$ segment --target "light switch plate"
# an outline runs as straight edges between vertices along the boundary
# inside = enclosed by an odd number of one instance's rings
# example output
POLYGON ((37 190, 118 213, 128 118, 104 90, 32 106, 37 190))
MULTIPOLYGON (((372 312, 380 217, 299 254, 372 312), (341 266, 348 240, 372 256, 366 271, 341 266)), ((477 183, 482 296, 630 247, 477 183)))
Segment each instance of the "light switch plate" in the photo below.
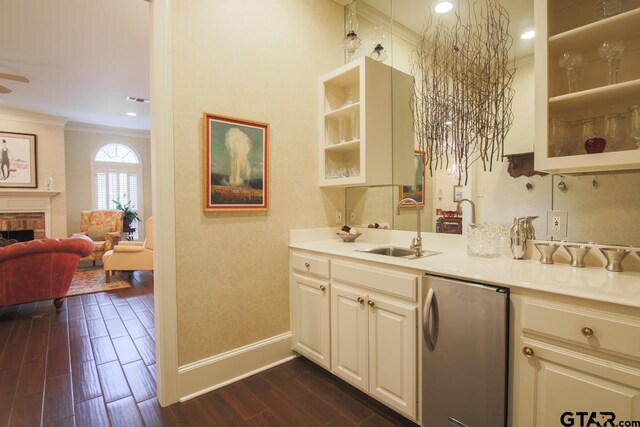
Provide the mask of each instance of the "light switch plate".
POLYGON ((568 220, 568 211, 564 210, 548 210, 547 213, 547 236, 550 237, 562 239, 567 238, 568 220))

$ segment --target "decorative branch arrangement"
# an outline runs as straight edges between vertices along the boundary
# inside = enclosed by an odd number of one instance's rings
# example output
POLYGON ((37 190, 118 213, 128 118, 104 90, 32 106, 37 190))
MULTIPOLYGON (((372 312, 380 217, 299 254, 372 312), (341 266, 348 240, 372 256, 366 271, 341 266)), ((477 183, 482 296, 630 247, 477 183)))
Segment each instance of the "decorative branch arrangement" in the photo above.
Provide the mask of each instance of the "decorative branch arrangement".
POLYGON ((509 66, 508 53, 514 39, 508 34, 509 16, 505 8, 496 0, 483 0, 484 7, 475 0, 460 1, 466 5, 466 16, 462 18, 460 4, 456 11, 455 23, 448 27, 440 23, 433 25, 430 17, 423 32, 421 40, 411 59, 414 86, 412 107, 414 118, 414 128, 419 144, 419 150, 426 152, 426 162, 431 173, 436 169, 449 167, 451 160, 458 173, 458 184, 468 181, 468 168, 479 159, 482 163, 484 170, 492 171, 493 161, 502 161, 504 140, 512 124, 512 108, 513 91, 511 87, 515 73, 515 66, 509 66))

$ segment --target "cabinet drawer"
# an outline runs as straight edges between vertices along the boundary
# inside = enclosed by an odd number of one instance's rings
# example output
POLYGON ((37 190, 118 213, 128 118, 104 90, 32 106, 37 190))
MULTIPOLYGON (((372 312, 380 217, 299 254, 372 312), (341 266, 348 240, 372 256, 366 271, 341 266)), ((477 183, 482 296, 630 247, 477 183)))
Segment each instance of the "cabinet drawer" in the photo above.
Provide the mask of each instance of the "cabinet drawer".
POLYGON ((607 312, 587 309, 579 306, 552 303, 533 299, 524 299, 521 312, 522 330, 526 332, 540 334, 585 346, 597 350, 640 360, 640 320, 630 317, 607 312))
POLYGON ((329 264, 329 259, 303 253, 291 253, 291 266, 293 270, 303 273, 319 277, 328 279, 330 275, 329 264))
POLYGON ((366 266, 361 266, 338 262, 334 262, 332 268, 332 278, 341 282, 354 284, 387 294, 398 296, 413 301, 417 301, 417 292, 418 276, 413 274, 406 273, 366 266))

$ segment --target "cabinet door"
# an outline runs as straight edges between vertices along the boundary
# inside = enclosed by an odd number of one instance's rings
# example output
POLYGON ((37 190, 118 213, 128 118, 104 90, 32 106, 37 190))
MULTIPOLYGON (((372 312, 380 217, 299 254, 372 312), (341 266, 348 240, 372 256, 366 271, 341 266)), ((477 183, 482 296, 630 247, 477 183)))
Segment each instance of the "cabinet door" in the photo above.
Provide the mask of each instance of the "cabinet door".
POLYGON ((417 373, 417 349, 416 308, 386 299, 370 296, 368 301, 369 311, 369 382, 369 393, 393 408, 411 418, 415 418, 416 407, 417 373))
POLYGON ((368 391, 368 360, 367 297, 366 292, 356 288, 333 283, 331 297, 331 336, 332 372, 346 381, 366 392, 368 391))
POLYGON ((640 420, 640 369, 612 362, 536 341, 525 341, 524 346, 531 351, 529 359, 522 352, 514 355, 516 362, 520 367, 521 384, 515 395, 519 407, 518 419, 513 420, 512 426, 528 426, 543 427, 555 425, 598 425, 594 422, 589 423, 590 419, 596 420, 602 425, 616 425, 623 420, 640 420), (605 422, 615 415, 616 421, 610 424, 605 422))
POLYGON ((312 279, 292 274, 292 302, 293 306, 292 327, 292 337, 293 349, 326 368, 330 369, 329 300, 329 283, 312 279))

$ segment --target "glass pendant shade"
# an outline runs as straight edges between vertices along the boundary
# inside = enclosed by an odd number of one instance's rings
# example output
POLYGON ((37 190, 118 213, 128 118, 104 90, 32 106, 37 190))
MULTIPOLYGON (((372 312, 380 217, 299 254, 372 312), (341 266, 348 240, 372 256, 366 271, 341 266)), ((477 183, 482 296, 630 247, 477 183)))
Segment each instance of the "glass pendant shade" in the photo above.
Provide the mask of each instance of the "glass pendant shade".
POLYGON ((343 40, 343 46, 348 55, 350 61, 354 59, 355 51, 361 46, 361 41, 357 34, 359 27, 356 12, 356 4, 355 0, 346 6, 345 31, 346 36, 343 40))
POLYGON ((382 62, 389 56, 384 46, 385 44, 385 36, 382 30, 377 26, 375 25, 373 35, 373 49, 371 53, 370 52, 370 57, 380 62, 382 62))

